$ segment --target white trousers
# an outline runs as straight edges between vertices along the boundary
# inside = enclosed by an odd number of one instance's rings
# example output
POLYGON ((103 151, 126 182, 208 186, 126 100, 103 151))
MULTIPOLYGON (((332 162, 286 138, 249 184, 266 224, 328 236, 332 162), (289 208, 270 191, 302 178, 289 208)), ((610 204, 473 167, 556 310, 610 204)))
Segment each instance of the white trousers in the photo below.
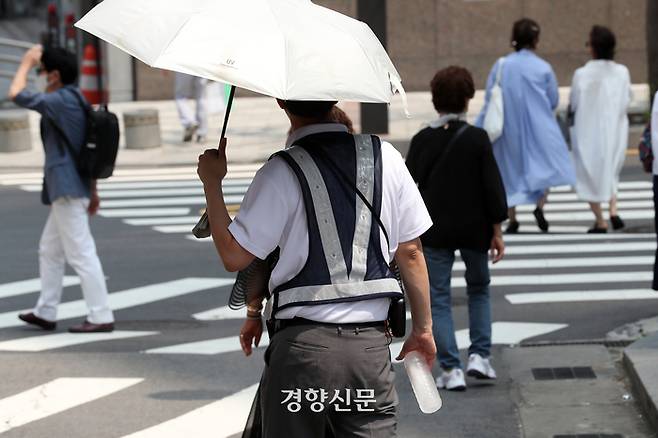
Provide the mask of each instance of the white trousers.
POLYGON ((203 136, 207 135, 208 116, 207 103, 207 80, 202 78, 187 76, 180 78, 177 74, 176 81, 175 102, 182 125, 186 128, 193 125, 198 125, 197 134, 203 136), (189 96, 196 102, 196 112, 193 114, 188 101, 189 96))
POLYGON ((49 321, 57 321, 57 307, 61 300, 66 261, 70 264, 79 276, 83 295, 88 308, 87 321, 97 324, 114 322, 113 313, 109 307, 107 286, 101 264, 97 254, 94 240, 89 227, 89 218, 87 210, 90 199, 63 197, 52 203, 51 210, 42 234, 39 246, 39 264, 41 284, 41 293, 34 312, 39 317, 49 321))

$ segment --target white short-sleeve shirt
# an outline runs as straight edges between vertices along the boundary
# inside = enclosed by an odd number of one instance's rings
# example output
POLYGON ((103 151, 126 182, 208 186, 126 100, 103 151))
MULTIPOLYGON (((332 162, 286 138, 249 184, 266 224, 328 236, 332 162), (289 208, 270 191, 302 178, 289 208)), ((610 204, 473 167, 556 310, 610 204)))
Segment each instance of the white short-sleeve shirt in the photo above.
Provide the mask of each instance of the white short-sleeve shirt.
MULTIPOLYGON (((269 284, 270 291, 295 277, 305 265, 309 250, 306 212, 300 186, 296 176, 288 164, 278 156, 267 162, 256 174, 242 202, 239 213, 229 227, 230 232, 242 247, 258 258, 264 259, 278 246, 280 250, 280 258, 272 273, 269 284)), ((432 221, 416 186, 399 152, 390 143, 382 142, 382 195, 381 218, 389 236, 391 248, 387 248, 385 237, 380 231, 381 250, 389 262, 393 260, 398 244, 410 241, 420 236, 431 227, 432 221)), ((278 311, 275 317, 281 319, 300 317, 320 322, 341 323, 381 321, 386 319, 390 302, 389 297, 353 302, 289 307, 278 311)), ((294 131, 288 141, 288 145, 307 135, 323 132, 346 132, 347 128, 340 124, 318 124, 304 127, 294 131)))

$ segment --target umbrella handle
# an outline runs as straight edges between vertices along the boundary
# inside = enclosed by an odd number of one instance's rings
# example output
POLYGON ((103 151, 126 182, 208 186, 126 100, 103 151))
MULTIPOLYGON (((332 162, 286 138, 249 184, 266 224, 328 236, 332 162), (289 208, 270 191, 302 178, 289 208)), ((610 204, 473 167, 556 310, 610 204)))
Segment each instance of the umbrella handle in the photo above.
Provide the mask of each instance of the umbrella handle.
MULTIPOLYGON (((193 227, 192 232, 194 236, 200 239, 210 237, 211 235, 210 225, 207 213, 205 211, 195 226, 193 227)), ((232 105, 236 88, 236 86, 232 85, 229 93, 224 120, 223 126, 220 138, 220 144, 225 137, 227 126, 232 105)))

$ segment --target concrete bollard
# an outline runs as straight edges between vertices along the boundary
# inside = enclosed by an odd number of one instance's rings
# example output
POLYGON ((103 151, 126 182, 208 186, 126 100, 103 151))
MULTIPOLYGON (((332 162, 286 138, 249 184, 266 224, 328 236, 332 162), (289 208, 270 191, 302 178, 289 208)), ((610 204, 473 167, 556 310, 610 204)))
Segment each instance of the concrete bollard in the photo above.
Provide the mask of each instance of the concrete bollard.
POLYGON ((142 109, 134 111, 125 112, 123 116, 124 120, 124 132, 126 148, 131 149, 144 149, 161 147, 161 137, 158 112, 156 109, 142 109))
POLYGON ((32 145, 30 132, 29 119, 27 114, 10 114, 5 115, 0 113, 0 152, 14 152, 27 151, 32 149, 32 145))

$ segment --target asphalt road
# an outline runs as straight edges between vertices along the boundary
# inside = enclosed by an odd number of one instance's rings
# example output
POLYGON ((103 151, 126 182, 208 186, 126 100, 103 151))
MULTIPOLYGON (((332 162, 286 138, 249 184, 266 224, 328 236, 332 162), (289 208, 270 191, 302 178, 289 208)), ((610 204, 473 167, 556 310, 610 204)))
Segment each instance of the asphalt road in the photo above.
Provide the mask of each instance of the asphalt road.
MULTIPOLYGON (((80 287, 74 284, 65 289, 58 331, 51 335, 21 325, 15 314, 34 305, 38 291, 37 246, 47 211, 38 201, 38 175, 0 173, 0 200, 2 207, 0 239, 0 435, 35 438, 232 436, 240 431, 263 366, 261 347, 251 358, 243 357, 237 339, 242 316, 225 310, 233 276, 222 269, 212 244, 189 239, 189 228, 202 204, 194 173, 164 169, 134 169, 117 176, 101 187, 105 209, 91 222, 116 312, 117 330, 113 336, 96 338, 66 334, 65 328, 84 319, 80 287)), ((540 235, 531 221, 522 222, 521 235, 508 238, 509 256, 493 271, 494 363, 500 376, 495 385, 470 382, 466 393, 442 393, 445 405, 437 414, 425 415, 419 412, 402 366, 395 365, 400 402, 400 437, 520 437, 523 427, 512 380, 502 350, 521 342, 600 340, 619 325, 656 315, 657 301, 648 288, 655 243, 652 222, 653 211, 649 179, 632 163, 623 170, 620 211, 627 224, 626 231, 595 238, 581 233, 593 223, 585 208, 565 190, 553 193, 546 213, 555 233, 540 235)), ((454 314, 461 347, 467 346, 467 309, 460 267, 455 272, 454 314)), ((254 168, 246 166, 230 170, 238 199, 254 168)), ((75 274, 69 269, 67 273, 75 284, 75 274)))

